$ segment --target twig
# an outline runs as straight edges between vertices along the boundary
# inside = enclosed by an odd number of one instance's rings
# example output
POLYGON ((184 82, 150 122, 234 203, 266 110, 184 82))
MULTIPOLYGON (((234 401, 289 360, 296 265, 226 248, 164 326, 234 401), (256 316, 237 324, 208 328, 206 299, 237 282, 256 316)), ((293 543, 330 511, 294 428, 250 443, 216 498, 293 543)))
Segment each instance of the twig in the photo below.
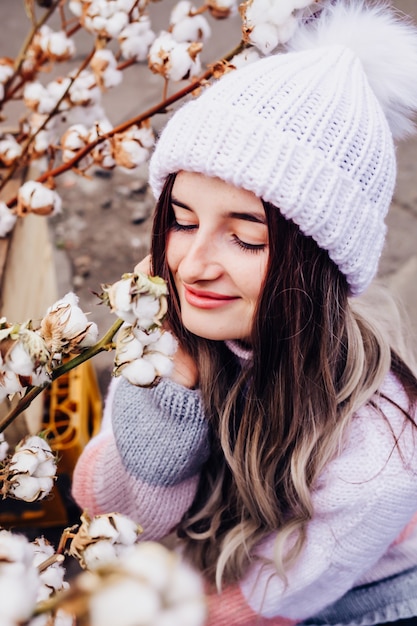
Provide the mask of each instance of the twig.
POLYGON ((38 134, 46 127, 49 122, 59 111, 59 106, 65 98, 70 90, 74 82, 89 63, 95 51, 94 47, 86 58, 85 58, 76 72, 70 80, 69 84, 60 98, 57 102, 54 108, 35 132, 27 140, 23 146, 19 160, 16 160, 10 168, 0 185, 0 191, 4 188, 8 181, 12 178, 16 171, 20 166, 22 161, 28 152, 30 146, 33 142, 38 134))
MULTIPOLYGON (((101 352, 111 350, 113 346, 112 342, 113 338, 123 323, 119 318, 110 328, 98 343, 86 350, 69 361, 54 369, 51 375, 51 383, 64 374, 78 366, 101 352)), ((46 387, 40 387, 30 387, 25 394, 16 405, 0 422, 0 433, 4 431, 31 403, 46 387)))
MULTIPOLYGON (((110 131, 101 135, 93 141, 79 150, 72 159, 60 165, 54 169, 45 172, 35 180, 41 183, 58 176, 76 166, 78 162, 88 154, 99 144, 114 136, 115 134, 123 132, 132 126, 139 124, 145 120, 150 118, 159 113, 165 112, 168 107, 194 91, 213 76, 214 70, 212 65, 197 79, 183 88, 137 116, 129 119, 115 127, 110 131)), ((239 45, 222 58, 225 60, 229 60, 244 49, 247 45, 240 41, 239 45)), ((17 202, 16 196, 7 202, 8 208, 13 208, 17 202)))

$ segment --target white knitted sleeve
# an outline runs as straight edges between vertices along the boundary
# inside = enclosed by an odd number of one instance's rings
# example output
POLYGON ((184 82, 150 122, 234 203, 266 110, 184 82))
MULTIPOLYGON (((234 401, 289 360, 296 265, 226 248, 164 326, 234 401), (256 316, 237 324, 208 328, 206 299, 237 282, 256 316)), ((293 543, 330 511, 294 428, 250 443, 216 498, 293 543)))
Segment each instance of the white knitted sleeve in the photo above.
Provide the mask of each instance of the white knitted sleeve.
MULTIPOLYGON (((270 618, 278 615, 299 621, 315 614, 341 597, 364 576, 372 572, 372 578, 378 579, 378 563, 417 511, 417 430, 409 423, 405 422, 403 413, 390 402, 382 400, 381 405, 387 419, 370 407, 363 408, 353 419, 348 442, 341 455, 331 463, 321 478, 313 496, 315 514, 307 529, 307 541, 299 558, 288 574, 287 585, 278 577, 272 565, 263 566, 255 565, 241 584, 243 594, 254 611, 270 618), (399 438, 400 452, 395 443, 395 437, 399 438)), ((404 405, 404 392, 391 374, 387 379, 382 390, 387 396, 404 405)), ((270 536, 259 548, 258 553, 267 559, 272 559, 275 536, 270 536)))

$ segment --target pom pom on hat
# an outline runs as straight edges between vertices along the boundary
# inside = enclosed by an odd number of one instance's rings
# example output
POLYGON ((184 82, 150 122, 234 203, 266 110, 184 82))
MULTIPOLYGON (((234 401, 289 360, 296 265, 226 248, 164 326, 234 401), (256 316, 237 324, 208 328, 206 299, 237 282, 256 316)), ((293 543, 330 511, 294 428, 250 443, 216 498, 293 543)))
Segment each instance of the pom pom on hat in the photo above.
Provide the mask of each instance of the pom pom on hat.
POLYGON ((251 191, 264 200, 275 205, 285 217, 295 222, 306 236, 311 236, 329 255, 347 279, 352 296, 363 292, 375 276, 386 233, 384 220, 392 198, 396 173, 394 138, 400 138, 412 132, 411 114, 417 109, 417 30, 386 5, 367 6, 362 0, 351 0, 327 6, 315 20, 300 26, 288 45, 288 51, 270 56, 227 74, 195 100, 189 102, 178 110, 163 130, 150 163, 150 184, 157 199, 168 174, 183 170, 203 173, 251 191))
POLYGON ((300 27, 286 48, 291 51, 307 51, 322 46, 342 45, 348 48, 360 59, 370 85, 386 116, 394 139, 401 139, 414 132, 414 125, 410 119, 410 113, 417 108, 417 91, 413 77, 417 77, 417 45, 416 28, 399 17, 385 2, 368 7, 364 1, 351 1, 329 6, 319 19, 310 23, 308 27, 300 27))

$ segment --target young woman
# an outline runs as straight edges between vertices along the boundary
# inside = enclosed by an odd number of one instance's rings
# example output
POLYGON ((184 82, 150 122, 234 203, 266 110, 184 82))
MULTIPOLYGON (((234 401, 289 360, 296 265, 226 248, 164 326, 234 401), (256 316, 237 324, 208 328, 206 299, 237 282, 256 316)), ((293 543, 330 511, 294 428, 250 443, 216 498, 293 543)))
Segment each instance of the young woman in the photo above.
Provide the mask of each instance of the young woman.
MULTIPOLYGON (((208 579, 209 625, 240 626, 306 624, 372 625, 398 621, 413 624, 417 618, 417 381, 412 369, 390 340, 391 333, 377 323, 378 311, 366 309, 359 296, 374 278, 385 235, 384 221, 395 183, 394 140, 410 130, 409 112, 417 108, 417 32, 386 7, 352 2, 329 5, 317 20, 300 27, 288 50, 230 73, 175 113, 162 133, 150 164, 150 182, 158 200, 154 223, 150 270, 168 280, 170 299, 167 324, 179 341, 172 375, 149 389, 135 387, 123 380, 111 386, 101 433, 87 445, 74 474, 74 497, 91 514, 117 510, 141 522, 147 538, 160 539, 175 531, 186 556, 208 579)), ((149 270, 148 258, 138 268, 149 270)))

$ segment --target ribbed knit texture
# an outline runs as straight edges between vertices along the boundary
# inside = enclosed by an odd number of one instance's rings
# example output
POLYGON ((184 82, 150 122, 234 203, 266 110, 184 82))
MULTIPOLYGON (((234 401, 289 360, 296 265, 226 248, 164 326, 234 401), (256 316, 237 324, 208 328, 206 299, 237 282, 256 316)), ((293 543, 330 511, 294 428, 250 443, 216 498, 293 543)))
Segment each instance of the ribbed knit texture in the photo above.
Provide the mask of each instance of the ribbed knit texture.
MULTIPOLYGON (((376 397, 387 419, 367 405, 353 417, 347 440, 339 456, 331 462, 317 483, 313 492, 314 517, 308 525, 306 543, 296 564, 289 570, 287 586, 278 577, 272 564, 263 565, 255 559, 238 587, 226 588, 220 596, 213 592, 209 600, 212 614, 208 626, 235 626, 282 625, 310 619, 309 623, 354 624, 373 624, 417 614, 416 566, 417 562, 417 435, 410 423, 406 423, 402 412, 389 402, 376 397), (394 439, 399 438, 400 454, 394 439)), ((145 530, 145 538, 160 539, 171 532, 191 505, 196 491, 200 468, 208 452, 209 432, 205 420, 199 393, 163 379, 155 389, 131 389, 124 380, 117 384, 113 404, 113 432, 108 419, 108 404, 102 432, 89 443, 79 461, 74 475, 73 492, 76 500, 92 514, 113 511, 124 513, 141 523, 145 530)), ((380 391, 403 407, 407 406, 405 393, 393 375, 389 375, 380 391)), ((272 560, 275 536, 272 532, 254 552, 267 560, 272 560)))
POLYGON ((202 173, 254 192, 259 197, 275 205, 285 217, 294 221, 305 235, 310 235, 329 255, 346 277, 354 295, 363 292, 375 275, 386 232, 384 221, 393 193, 396 171, 393 141, 385 116, 369 85, 360 61, 348 48, 330 46, 313 50, 274 55, 227 74, 195 100, 184 105, 170 120, 161 135, 150 163, 150 182, 155 196, 159 197, 164 181, 168 174, 182 170, 202 173))

